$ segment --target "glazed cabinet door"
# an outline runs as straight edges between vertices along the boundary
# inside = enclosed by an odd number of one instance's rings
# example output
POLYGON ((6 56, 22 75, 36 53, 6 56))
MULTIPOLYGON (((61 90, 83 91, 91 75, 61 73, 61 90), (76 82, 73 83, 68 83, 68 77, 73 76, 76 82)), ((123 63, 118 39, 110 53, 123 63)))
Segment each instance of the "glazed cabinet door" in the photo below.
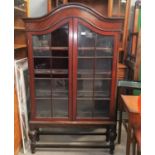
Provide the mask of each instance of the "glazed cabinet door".
POLYGON ((111 97, 112 79, 112 66, 113 62, 114 40, 114 36, 106 34, 105 35, 102 31, 96 30, 95 32, 95 28, 84 23, 77 22, 77 45, 76 62, 77 74, 76 78, 77 78, 75 82, 77 86, 76 93, 76 119, 83 120, 91 119, 94 120, 101 119, 105 119, 109 118, 110 114, 111 97))
POLYGON ((64 24, 60 24, 60 26, 55 26, 50 32, 42 34, 32 34, 32 43, 33 65, 34 71, 33 69, 34 74, 33 79, 34 83, 33 88, 34 86, 34 106, 33 104, 34 117, 37 119, 45 119, 49 120, 56 119, 70 119, 70 115, 69 112, 71 107, 69 106, 71 97, 70 95, 71 71, 71 59, 68 58, 71 57, 69 47, 70 43, 69 42, 69 36, 70 30, 69 28, 70 22, 64 24))

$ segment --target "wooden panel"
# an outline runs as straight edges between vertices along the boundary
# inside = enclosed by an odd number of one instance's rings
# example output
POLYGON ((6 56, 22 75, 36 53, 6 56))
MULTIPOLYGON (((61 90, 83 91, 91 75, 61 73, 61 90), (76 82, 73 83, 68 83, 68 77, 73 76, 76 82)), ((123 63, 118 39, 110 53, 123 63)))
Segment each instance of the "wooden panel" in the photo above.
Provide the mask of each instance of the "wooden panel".
POLYGON ((124 58, 126 58, 126 54, 127 54, 126 50, 127 44, 128 32, 129 20, 130 6, 131 0, 127 0, 125 14, 124 26, 123 35, 122 47, 125 52, 124 54, 124 58))
POLYGON ((29 17, 30 15, 30 8, 29 10, 30 6, 30 0, 25 0, 26 4, 26 16, 29 17))
MULTIPOLYGON (((139 8, 136 8, 135 10, 134 23, 133 32, 137 32, 138 24, 139 8)), ((132 41, 132 47, 131 54, 134 55, 135 55, 136 51, 137 41, 137 37, 135 36, 133 36, 132 41)))
POLYGON ((65 5, 66 4, 67 4, 69 0, 63 0, 65 5))
POLYGON ((47 9, 49 13, 52 9, 52 7, 51 4, 52 6, 51 2, 52 4, 51 0, 48 0, 48 2, 47 9))
MULTIPOLYGON (((19 60, 19 59, 27 57, 27 53, 24 51, 28 49, 24 47, 24 46, 23 44, 23 48, 20 48, 16 49, 14 57, 17 59, 15 60, 19 60)), ((17 44, 17 46, 18 46, 18 45, 17 44)), ((20 44, 20 46, 21 46, 21 45, 20 44)))
POLYGON ((112 9, 113 11, 113 0, 108 0, 108 17, 111 17, 112 15, 112 11, 113 13, 112 9))
POLYGON ((118 64, 117 75, 117 79, 120 80, 121 80, 125 79, 126 75, 127 68, 126 65, 118 63, 120 64, 118 64))
POLYGON ((29 13, 28 10, 29 12, 29 0, 24 0, 25 6, 24 8, 21 8, 17 6, 14 6, 14 48, 15 52, 14 57, 15 59, 19 59, 23 58, 27 56, 27 49, 25 48, 26 46, 26 40, 25 25, 22 18, 27 17, 29 13))
POLYGON ((139 80, 140 76, 139 78, 140 73, 141 59, 141 30, 139 31, 138 40, 136 52, 136 59, 134 73, 134 80, 139 80))
POLYGON ((14 19, 14 26, 22 26, 23 28, 24 24, 24 21, 20 18, 22 17, 15 16, 14 19))
POLYGON ((25 32, 21 31, 16 31, 14 35, 14 40, 15 44, 26 44, 26 41, 25 34, 26 36, 25 32))
POLYGON ((20 127, 19 116, 18 105, 18 101, 16 91, 14 88, 14 154, 16 155, 18 153, 21 146, 21 141, 22 143, 21 138, 21 132, 20 127))

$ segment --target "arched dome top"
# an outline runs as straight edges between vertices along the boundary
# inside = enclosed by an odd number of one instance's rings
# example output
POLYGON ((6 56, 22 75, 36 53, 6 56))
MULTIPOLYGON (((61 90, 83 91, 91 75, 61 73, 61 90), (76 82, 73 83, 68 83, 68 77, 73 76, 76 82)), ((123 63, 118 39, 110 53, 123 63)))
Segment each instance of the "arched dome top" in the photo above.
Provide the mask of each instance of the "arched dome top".
POLYGON ((26 24, 26 29, 31 31, 39 29, 42 30, 51 25, 51 26, 55 23, 57 23, 65 19, 70 18, 79 18, 84 20, 95 25, 96 23, 100 28, 100 26, 105 28, 103 29, 108 29, 121 30, 122 28, 123 18, 118 18, 112 17, 114 18, 109 18, 105 17, 95 10, 83 4, 79 3, 67 3, 69 4, 61 5, 53 10, 49 13, 48 14, 41 17, 33 18, 24 18, 24 20, 26 24), (113 23, 113 27, 109 25, 113 23))

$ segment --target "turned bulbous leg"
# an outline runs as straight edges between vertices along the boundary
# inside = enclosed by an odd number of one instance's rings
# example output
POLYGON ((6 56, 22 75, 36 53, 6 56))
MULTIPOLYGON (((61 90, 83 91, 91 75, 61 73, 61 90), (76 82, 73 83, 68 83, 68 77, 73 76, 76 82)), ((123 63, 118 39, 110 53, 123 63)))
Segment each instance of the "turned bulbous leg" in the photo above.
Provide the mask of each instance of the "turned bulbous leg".
POLYGON ((114 142, 117 136, 116 131, 116 126, 112 126, 110 129, 109 137, 110 143, 110 153, 113 154, 115 147, 115 146, 114 142))
POLYGON ((36 139, 37 135, 37 134, 36 130, 33 130, 29 132, 29 134, 31 141, 31 152, 34 153, 35 153, 35 146, 37 137, 36 139))

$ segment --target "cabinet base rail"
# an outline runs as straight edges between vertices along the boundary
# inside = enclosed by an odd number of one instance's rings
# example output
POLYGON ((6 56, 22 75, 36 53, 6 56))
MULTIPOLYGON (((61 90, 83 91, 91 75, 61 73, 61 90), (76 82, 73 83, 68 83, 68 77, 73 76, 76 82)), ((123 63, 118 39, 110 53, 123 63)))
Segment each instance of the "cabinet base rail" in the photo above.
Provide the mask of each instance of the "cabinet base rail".
POLYGON ((113 154, 115 147, 114 141, 115 141, 117 135, 116 132, 116 125, 112 125, 104 127, 106 130, 106 132, 65 132, 49 131, 45 131, 41 130, 38 128, 31 130, 29 135, 31 140, 31 152, 34 153, 35 153, 37 147, 38 148, 94 148, 92 149, 99 148, 105 148, 110 149, 110 153, 113 154), (106 144, 103 140, 103 142, 99 141, 95 141, 91 142, 92 141, 82 142, 61 142, 40 142, 40 135, 88 135, 93 136, 102 135, 106 136, 106 144))
POLYGON ((101 135, 105 135, 108 133, 104 132, 73 132, 75 133, 71 132, 57 132, 43 131, 39 131, 38 134, 41 135, 95 135, 93 136, 101 135))

